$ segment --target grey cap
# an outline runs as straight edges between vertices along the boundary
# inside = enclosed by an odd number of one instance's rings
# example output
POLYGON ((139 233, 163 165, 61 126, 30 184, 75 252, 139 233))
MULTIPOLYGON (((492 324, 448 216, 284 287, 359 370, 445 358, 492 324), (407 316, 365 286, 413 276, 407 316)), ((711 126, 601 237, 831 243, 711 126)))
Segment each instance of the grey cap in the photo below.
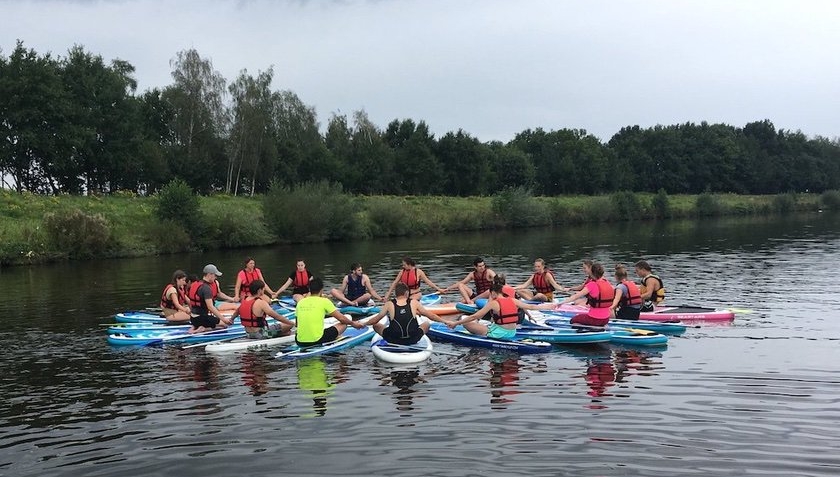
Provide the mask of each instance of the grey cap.
POLYGON ((204 274, 208 274, 211 273, 217 276, 222 276, 222 272, 220 272, 216 266, 212 264, 209 264, 204 267, 203 272, 204 274))

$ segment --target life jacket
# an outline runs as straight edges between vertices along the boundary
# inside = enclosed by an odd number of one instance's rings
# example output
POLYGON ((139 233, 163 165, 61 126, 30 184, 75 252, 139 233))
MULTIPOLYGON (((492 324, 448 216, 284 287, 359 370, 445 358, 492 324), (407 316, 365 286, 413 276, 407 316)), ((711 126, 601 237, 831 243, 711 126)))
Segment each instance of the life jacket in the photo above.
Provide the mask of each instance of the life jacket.
POLYGON ((400 333, 400 337, 407 338, 411 336, 412 329, 419 327, 419 324, 411 309, 411 300, 409 299, 406 304, 401 306, 397 304, 396 299, 392 299, 391 301, 394 307, 394 315, 389 322, 389 328, 394 327, 398 328, 400 333))
POLYGON ((293 284, 296 289, 301 289, 305 288, 308 289, 310 277, 309 271, 305 269, 302 271, 295 271, 295 277, 293 281, 293 284))
POLYGON ((623 294, 620 300, 619 305, 624 306, 641 305, 642 301, 640 292, 638 286, 633 282, 629 280, 625 279, 620 282, 627 287, 627 294, 623 294))
POLYGON ((650 296, 650 301, 654 303, 659 303, 663 301, 665 297, 665 290, 664 285, 660 277, 654 274, 650 274, 642 279, 642 285, 645 286, 648 278, 652 278, 656 279, 659 283, 659 289, 650 296))
POLYGON ((497 296, 496 300, 499 304, 500 310, 498 314, 493 317, 495 323, 501 325, 518 323, 520 318, 519 313, 519 309, 514 301, 512 297, 497 296))
POLYGON ((506 296, 510 298, 515 298, 516 296, 516 292, 514 288, 512 286, 505 284, 502 288, 502 293, 506 296))
POLYGON ((550 270, 546 269, 542 274, 534 273, 532 279, 532 283, 535 289, 538 293, 542 293, 553 292, 554 288, 548 282, 546 278, 547 275, 553 275, 550 270))
POLYGON ((199 308, 203 310, 207 310, 205 302, 199 298, 197 293, 202 284, 207 284, 211 289, 211 297, 214 301, 218 293, 218 282, 208 283, 202 279, 196 281, 191 284, 187 295, 189 302, 191 308, 199 308))
POLYGON ((169 297, 167 293, 171 286, 176 289, 179 304, 187 304, 188 300, 186 297, 186 294, 183 288, 179 288, 171 284, 167 284, 164 288, 162 292, 161 300, 159 306, 162 308, 173 309, 177 309, 177 304, 173 302, 169 297))
POLYGON ((266 325, 266 321, 264 316, 255 316, 253 312, 253 306, 257 298, 249 298, 242 301, 239 309, 239 313, 241 324, 245 327, 255 327, 264 328, 266 325))
POLYGON ((487 279, 487 273, 488 269, 486 267, 483 272, 480 276, 474 272, 473 273, 475 285, 475 290, 477 295, 479 295, 490 289, 491 285, 492 285, 491 281, 487 279))
POLYGON ((609 308, 612 304, 615 295, 615 291, 611 284, 606 279, 601 278, 593 281, 597 285, 599 291, 597 297, 590 294, 588 296, 587 303, 590 307, 597 308, 609 308))
POLYGON ((256 280, 260 279, 261 272, 257 267, 254 270, 250 272, 243 268, 240 272, 241 282, 240 293, 240 297, 244 299, 250 295, 250 284, 256 280))
POLYGON ((400 281, 406 285, 411 290, 415 290, 420 288, 420 282, 418 277, 417 268, 413 268, 405 271, 405 269, 401 272, 400 281))
POLYGON ((351 273, 346 277, 348 278, 347 285, 347 295, 346 295, 349 300, 354 300, 359 297, 366 293, 366 288, 363 283, 363 276, 356 279, 353 278, 355 274, 351 273))

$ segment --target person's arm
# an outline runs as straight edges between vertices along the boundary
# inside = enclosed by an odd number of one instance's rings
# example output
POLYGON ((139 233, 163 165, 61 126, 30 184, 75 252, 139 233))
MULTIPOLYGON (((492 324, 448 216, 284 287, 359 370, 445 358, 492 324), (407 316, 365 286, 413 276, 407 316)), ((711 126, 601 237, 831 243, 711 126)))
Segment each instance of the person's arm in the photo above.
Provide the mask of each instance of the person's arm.
POLYGON ((431 287, 435 289, 438 293, 445 294, 446 290, 442 289, 432 282, 425 273, 424 271, 418 269, 418 278, 425 282, 426 283, 431 287))
POLYGON ((568 289, 560 285, 556 280, 553 275, 553 274, 550 273, 546 275, 548 284, 552 286, 556 291, 561 291, 568 290, 568 289))
POLYGON ((531 275, 525 282, 519 285, 514 287, 514 289, 527 289, 531 286, 533 279, 533 275, 531 275))
POLYGON ((556 304, 552 302, 546 302, 538 304, 533 304, 524 302, 517 299, 513 299, 516 306, 524 310, 553 310, 556 306, 556 304))
POLYGON ((385 295, 384 296, 384 300, 388 300, 389 299, 397 284, 398 284, 403 272, 404 271, 400 271, 392 283, 389 287, 385 295))
MULTIPOLYGON (((371 282, 369 276, 363 273, 363 284, 368 292, 371 296, 373 298, 378 301, 383 302, 385 301, 376 291, 373 287, 371 282)), ((345 279, 346 282, 346 276, 345 279)))
POLYGON ((340 310, 335 309, 327 316, 331 316, 335 318, 341 323, 358 329, 363 327, 366 325, 359 322, 354 321, 351 319, 349 319, 339 311, 340 310))
POLYGON ((232 319, 225 317, 214 305, 212 297, 205 297, 204 299, 208 310, 211 314, 220 319, 220 321, 228 325, 232 324, 232 319))
POLYGON ((265 284, 265 291, 269 296, 273 296, 274 294, 273 290, 270 288, 267 282, 264 278, 261 272, 261 270, 258 270, 258 276, 261 281, 265 284))
POLYGON ((461 325, 480 319, 493 309, 493 305, 498 302, 493 300, 489 300, 484 307, 474 313, 470 315, 466 315, 461 317, 457 320, 448 323, 446 324, 452 328, 458 325, 461 325))
POLYGON ((393 316, 394 311, 392 302, 385 302, 385 304, 376 315, 367 319, 366 322, 367 325, 371 326, 379 322, 385 315, 393 316))
MULTIPOLYGON (((262 300, 256 300, 255 305, 259 307, 264 313, 264 314, 273 318, 283 324, 293 327, 297 324, 294 322, 288 319, 284 316, 280 314, 272 308, 269 304, 262 300)), ((236 312, 238 314, 238 308, 236 312)))
POLYGON ((239 302, 239 297, 235 298, 230 296, 223 292, 220 285, 217 280, 218 295, 223 301, 234 302, 239 302))
POLYGON ((413 304, 416 304, 416 311, 415 316, 418 312, 421 315, 426 317, 434 321, 442 323, 447 323, 449 322, 438 315, 430 311, 417 301, 412 301, 413 304))
POLYGON ((584 287, 583 289, 574 294, 569 297, 565 298, 560 304, 565 304, 573 302, 578 299, 588 295, 590 293, 589 292, 588 288, 584 287))
POLYGON ((623 295, 623 288, 622 286, 618 286, 615 288, 615 292, 614 299, 610 307, 611 310, 616 310, 621 299, 623 295))
POLYGON ((235 284, 234 297, 240 299, 241 299, 242 278, 243 272, 241 272, 237 274, 237 278, 235 284))
POLYGON ((469 272, 466 276, 466 277, 461 280, 456 282, 449 286, 444 290, 448 291, 453 290, 457 290, 459 284, 466 285, 471 281, 474 279, 474 272, 469 272))
POLYGON ((176 287, 174 286, 169 288, 169 292, 166 297, 175 305, 175 309, 190 314, 191 312, 189 307, 181 303, 178 294, 176 287))
POLYGON ((287 278, 286 282, 272 295, 276 298, 280 293, 281 293, 285 290, 291 285, 293 281, 292 278, 287 278))

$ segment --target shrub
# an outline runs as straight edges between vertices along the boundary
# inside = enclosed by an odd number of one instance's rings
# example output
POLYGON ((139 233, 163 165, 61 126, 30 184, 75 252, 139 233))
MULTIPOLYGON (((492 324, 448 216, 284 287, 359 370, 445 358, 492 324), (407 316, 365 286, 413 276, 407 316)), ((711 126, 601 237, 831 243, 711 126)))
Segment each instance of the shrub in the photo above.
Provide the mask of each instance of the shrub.
POLYGON ((167 219, 151 225, 147 233, 149 239, 159 253, 176 253, 190 250, 191 240, 189 233, 185 229, 182 223, 167 219))
POLYGON ((547 206, 533 197, 530 189, 519 185, 518 187, 506 188, 492 197, 491 204, 491 210, 502 222, 514 227, 523 227, 532 226, 547 222, 549 219, 549 211, 547 206))
POLYGON ((772 206, 773 211, 777 213, 783 214, 787 214, 791 212, 795 209, 797 201, 797 195, 794 193, 787 193, 785 194, 777 195, 773 197, 772 206))
POLYGON ((642 217, 643 212, 643 208, 636 195, 630 191, 618 191, 610 195, 610 201, 612 206, 613 214, 618 220, 633 220, 642 217))
POLYGON ((217 215, 211 223, 207 234, 208 240, 217 246, 222 246, 226 248, 239 248, 248 246, 263 245, 270 243, 272 239, 271 235, 262 222, 257 221, 238 210, 225 209, 217 215))
POLYGON ((370 231, 373 236, 401 236, 408 235, 413 226, 410 215, 406 208, 403 204, 396 202, 397 199, 390 198, 385 200, 370 200, 368 207, 368 218, 370 225, 370 231))
POLYGON ((358 236, 361 229, 357 216, 353 197, 344 193, 341 185, 321 181, 319 182, 308 182, 289 187, 273 183, 263 199, 263 212, 268 228, 282 240, 289 242, 302 242, 347 239, 358 236))
POLYGON ((709 192, 704 192, 696 197, 695 208, 695 214, 699 216, 712 216, 721 215, 723 210, 723 206, 719 198, 713 195, 709 192))
POLYGON ((824 208, 829 210, 840 211, 840 190, 830 190, 822 193, 820 197, 820 201, 824 208))
POLYGON ((154 214, 161 222, 169 220, 180 223, 194 237, 200 237, 204 234, 206 227, 203 215, 201 211, 199 199, 190 186, 180 179, 175 179, 163 187, 157 195, 154 207, 154 214))
POLYGON ((670 207, 669 198, 667 193, 664 188, 660 188, 657 193, 654 197, 652 203, 653 208, 656 218, 664 218, 670 216, 670 207))
POLYGON ((89 215, 76 208, 67 212, 62 211, 48 214, 43 218, 48 240, 56 250, 70 258, 91 258, 99 256, 108 252, 113 243, 110 227, 106 219, 100 214, 93 214, 89 215))

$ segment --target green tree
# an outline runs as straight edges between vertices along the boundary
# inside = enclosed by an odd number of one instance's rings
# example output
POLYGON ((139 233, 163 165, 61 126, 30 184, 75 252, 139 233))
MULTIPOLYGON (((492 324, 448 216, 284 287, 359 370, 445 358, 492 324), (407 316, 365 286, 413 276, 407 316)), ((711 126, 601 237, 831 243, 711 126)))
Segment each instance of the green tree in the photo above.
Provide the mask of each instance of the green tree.
POLYGON ((397 172, 396 177, 397 193, 420 195, 438 194, 443 192, 442 181, 445 176, 440 163, 434 152, 436 143, 426 123, 422 121, 416 123, 410 119, 401 121, 397 120, 390 122, 384 134, 384 140, 394 152, 394 166, 397 172))
POLYGON ((450 132, 443 136, 438 142, 436 153, 446 174, 444 182, 444 189, 447 194, 459 196, 482 195, 487 193, 492 182, 491 173, 489 148, 462 130, 458 130, 456 133, 450 132))

